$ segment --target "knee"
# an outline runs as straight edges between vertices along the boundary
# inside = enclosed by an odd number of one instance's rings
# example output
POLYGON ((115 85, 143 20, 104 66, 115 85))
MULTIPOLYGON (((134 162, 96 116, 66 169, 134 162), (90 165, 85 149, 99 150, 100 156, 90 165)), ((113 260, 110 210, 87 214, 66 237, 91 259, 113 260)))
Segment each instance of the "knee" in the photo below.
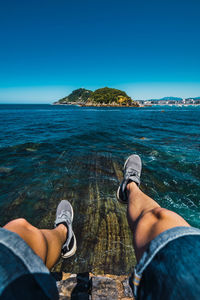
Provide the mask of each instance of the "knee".
POLYGON ((163 219, 167 217, 168 217, 169 213, 169 211, 167 209, 159 207, 157 207, 152 210, 152 214, 158 219, 163 219))
POLYGON ((24 218, 20 218, 16 219, 10 222, 16 223, 14 224, 18 225, 25 227, 28 227, 30 225, 26 219, 24 218))
POLYGON ((28 221, 24 218, 19 218, 14 220, 13 220, 8 223, 3 227, 7 228, 14 227, 20 227, 18 226, 29 229, 31 226, 30 222, 29 224, 28 221))

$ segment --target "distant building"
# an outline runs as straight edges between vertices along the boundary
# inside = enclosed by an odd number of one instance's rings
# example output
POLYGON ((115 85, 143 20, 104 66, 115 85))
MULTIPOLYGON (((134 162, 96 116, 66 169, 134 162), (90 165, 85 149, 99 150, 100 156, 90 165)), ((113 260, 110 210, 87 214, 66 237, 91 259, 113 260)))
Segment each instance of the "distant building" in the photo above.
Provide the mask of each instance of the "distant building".
POLYGON ((183 100, 176 99, 178 100, 173 99, 169 100, 171 99, 162 100, 164 99, 158 100, 137 100, 138 104, 143 106, 154 105, 199 105, 200 103, 200 98, 189 98, 185 99, 181 99, 183 100))

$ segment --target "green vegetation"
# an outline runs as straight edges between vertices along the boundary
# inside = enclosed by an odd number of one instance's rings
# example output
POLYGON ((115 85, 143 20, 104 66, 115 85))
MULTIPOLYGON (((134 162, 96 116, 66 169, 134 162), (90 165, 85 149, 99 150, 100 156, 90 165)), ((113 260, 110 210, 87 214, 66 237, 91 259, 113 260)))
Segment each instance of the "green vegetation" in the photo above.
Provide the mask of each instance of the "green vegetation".
POLYGON ((97 104, 112 104, 127 105, 131 105, 133 101, 132 100, 125 92, 117 89, 105 87, 106 88, 100 88, 93 92, 88 100, 89 102, 93 102, 97 104))
POLYGON ((68 96, 61 99, 55 104, 67 104, 76 102, 78 103, 82 103, 86 102, 93 92, 91 90, 87 90, 83 88, 81 88, 76 90, 75 90, 70 94, 68 96))
POLYGON ((71 94, 55 103, 56 104, 76 104, 74 103, 80 104, 84 106, 136 106, 140 106, 135 102, 123 91, 117 89, 105 87, 106 88, 101 88, 94 91, 88 90, 81 88, 73 91, 71 94))

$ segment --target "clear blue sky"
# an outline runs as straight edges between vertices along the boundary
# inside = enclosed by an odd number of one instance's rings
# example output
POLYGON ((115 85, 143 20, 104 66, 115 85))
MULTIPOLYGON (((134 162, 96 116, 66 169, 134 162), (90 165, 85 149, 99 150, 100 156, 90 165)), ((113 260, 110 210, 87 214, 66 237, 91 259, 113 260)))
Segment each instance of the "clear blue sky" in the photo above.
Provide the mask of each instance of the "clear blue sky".
POLYGON ((200 0, 194 0, 105 0, 28 0, 7 0, 1 1, 0 20, 0 103, 49 103, 65 96, 75 88, 83 87, 94 89, 106 86, 123 89, 136 99, 142 99, 167 96, 195 97, 200 95, 200 0))

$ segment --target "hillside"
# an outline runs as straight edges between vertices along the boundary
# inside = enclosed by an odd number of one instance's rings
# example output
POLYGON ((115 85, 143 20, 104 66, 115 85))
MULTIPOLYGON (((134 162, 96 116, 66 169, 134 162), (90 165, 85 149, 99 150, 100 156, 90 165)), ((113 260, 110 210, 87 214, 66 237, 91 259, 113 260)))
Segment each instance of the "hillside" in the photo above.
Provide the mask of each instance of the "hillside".
POLYGON ((54 103, 55 104, 72 104, 85 103, 91 95, 93 92, 91 90, 83 89, 85 88, 81 88, 74 90, 72 93, 65 97, 61 99, 54 103))
POLYGON ((87 104, 93 104, 101 106, 102 105, 106 105, 113 106, 117 105, 121 106, 122 105, 129 106, 136 105, 136 103, 123 91, 117 89, 105 87, 106 88, 101 88, 94 91, 88 99, 87 104))
POLYGON ((147 101, 158 101, 165 100, 166 101, 171 100, 180 101, 183 99, 179 97, 167 96, 169 97, 165 97, 158 99, 150 99, 147 101))

